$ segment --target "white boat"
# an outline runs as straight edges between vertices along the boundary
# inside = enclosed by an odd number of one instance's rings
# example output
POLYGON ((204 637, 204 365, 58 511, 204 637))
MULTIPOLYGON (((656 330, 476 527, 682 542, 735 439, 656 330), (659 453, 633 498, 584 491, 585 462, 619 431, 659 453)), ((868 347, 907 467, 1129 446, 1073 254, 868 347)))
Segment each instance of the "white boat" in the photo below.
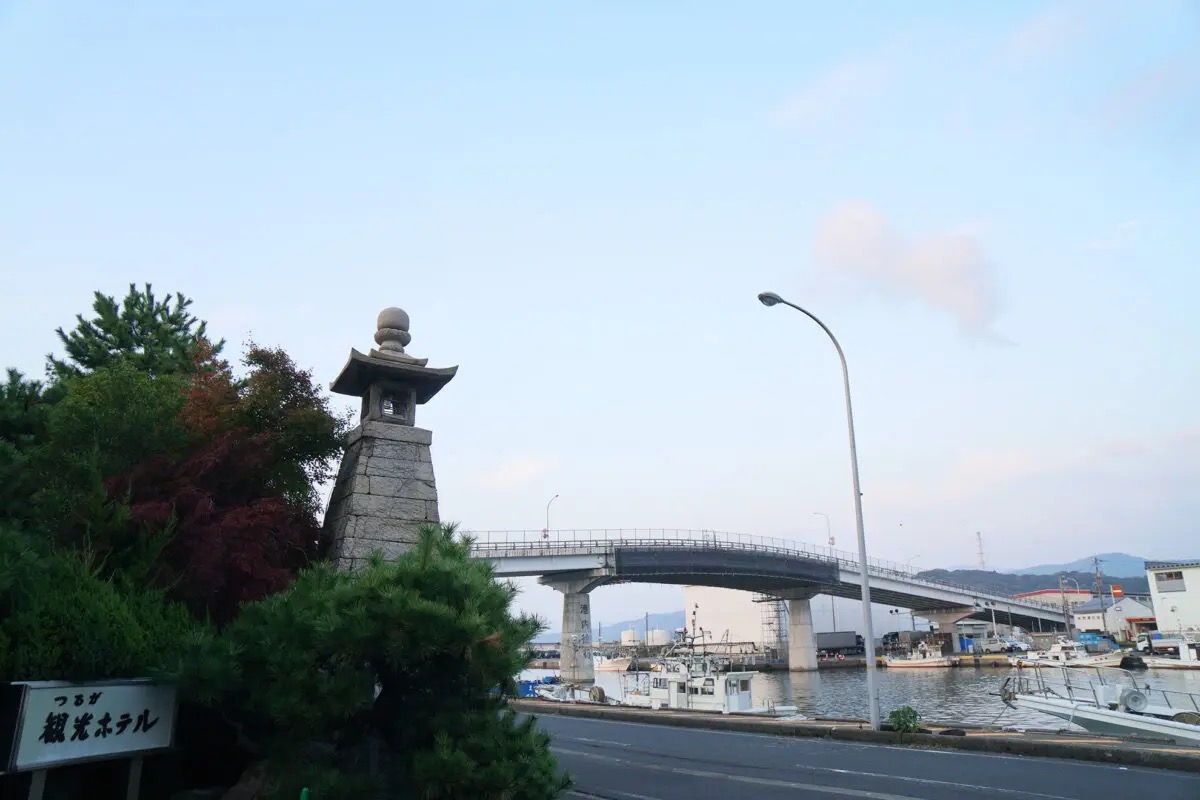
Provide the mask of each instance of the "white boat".
POLYGON ((764 706, 755 706, 751 687, 755 673, 750 671, 725 671, 716 659, 699 655, 692 657, 664 658, 659 671, 633 674, 646 675, 646 691, 627 694, 623 700, 629 704, 656 709, 694 710, 732 714, 799 717, 797 706, 789 703, 769 703, 764 706))
POLYGON ((709 654, 698 653, 690 649, 682 651, 672 651, 654 663, 645 671, 626 672, 622 677, 622 705, 652 709, 691 710, 736 715, 751 715, 802 718, 796 706, 790 703, 769 703, 763 706, 755 705, 752 690, 754 672, 728 670, 725 660, 709 654))
POLYGON ((1118 666, 1126 654, 1121 651, 1112 651, 1104 653, 1090 653, 1083 643, 1060 637, 1054 645, 1045 651, 1033 651, 1026 653, 1014 654, 1008 658, 1011 665, 1019 667, 1050 667, 1073 666, 1113 667, 1118 666))
POLYGON ((632 662, 632 658, 626 657, 611 656, 600 654, 593 654, 593 666, 596 671, 623 671, 628 670, 632 662))
POLYGON ((1069 666, 1060 665, 1036 670, 1016 670, 1005 680, 1000 693, 1001 700, 1010 707, 1030 709, 1065 720, 1094 733, 1143 738, 1200 746, 1200 695, 1189 692, 1155 689, 1146 684, 1140 686, 1132 672, 1120 669, 1087 665, 1069 666))
POLYGON ((885 661, 887 668, 892 669, 945 668, 957 666, 959 659, 954 656, 943 655, 939 652, 935 652, 927 647, 925 642, 921 642, 916 649, 903 656, 889 655, 885 661))
POLYGON ((534 687, 534 695, 541 699, 550 701, 606 705, 614 705, 618 702, 608 697, 601 686, 585 686, 568 683, 540 685, 534 687))

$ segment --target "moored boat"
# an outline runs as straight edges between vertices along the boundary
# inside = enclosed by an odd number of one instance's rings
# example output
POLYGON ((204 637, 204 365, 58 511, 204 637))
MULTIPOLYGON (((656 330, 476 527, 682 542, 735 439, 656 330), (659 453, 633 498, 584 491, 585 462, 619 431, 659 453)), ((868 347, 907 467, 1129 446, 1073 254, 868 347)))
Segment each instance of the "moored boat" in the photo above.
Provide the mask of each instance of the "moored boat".
POLYGON ((631 666, 633 659, 630 657, 595 654, 593 657, 593 663, 595 671, 626 671, 631 666))
POLYGON ((1059 665, 1031 671, 1016 670, 1004 682, 999 693, 1002 701, 1011 708, 1026 708, 1059 718, 1094 733, 1143 738, 1200 746, 1200 695, 1191 692, 1155 689, 1148 684, 1140 685, 1134 675, 1126 670, 1088 665, 1059 665))
POLYGON ((929 649, 925 642, 921 642, 918 647, 904 656, 889 655, 884 663, 888 669, 914 669, 945 668, 957 666, 959 659, 955 656, 942 654, 929 649))
POLYGON ((1009 657, 1009 664, 1019 667, 1058 667, 1067 666, 1118 667, 1127 654, 1119 650, 1097 653, 1089 651, 1084 643, 1060 637, 1055 644, 1046 650, 1015 654, 1009 657))

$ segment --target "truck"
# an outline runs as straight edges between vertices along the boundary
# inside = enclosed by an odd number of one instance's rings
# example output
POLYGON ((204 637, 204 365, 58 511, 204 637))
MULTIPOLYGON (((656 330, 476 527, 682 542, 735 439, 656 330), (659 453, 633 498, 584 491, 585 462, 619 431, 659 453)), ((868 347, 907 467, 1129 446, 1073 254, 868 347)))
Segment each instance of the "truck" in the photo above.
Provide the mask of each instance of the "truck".
POLYGON ((863 637, 852 631, 843 631, 839 632, 816 633, 815 642, 818 652, 824 652, 831 655, 859 655, 865 652, 863 637))
POLYGON ((1184 634, 1162 633, 1158 631, 1141 632, 1137 636, 1135 647, 1137 651, 1153 655, 1157 653, 1179 653, 1180 646, 1185 640, 1184 634))

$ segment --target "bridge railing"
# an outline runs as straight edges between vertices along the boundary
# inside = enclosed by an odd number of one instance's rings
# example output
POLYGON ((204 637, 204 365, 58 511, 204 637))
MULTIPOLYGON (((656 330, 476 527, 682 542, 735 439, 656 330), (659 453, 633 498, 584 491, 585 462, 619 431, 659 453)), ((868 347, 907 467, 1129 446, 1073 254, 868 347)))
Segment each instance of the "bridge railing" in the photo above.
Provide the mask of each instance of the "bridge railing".
MULTIPOLYGON (((855 571, 860 569, 857 553, 788 539, 722 531, 685 529, 572 529, 551 531, 529 530, 465 531, 476 543, 477 548, 491 552, 517 549, 565 550, 588 546, 603 547, 625 543, 645 546, 728 549, 733 548, 811 557, 855 571)), ((871 576, 898 579, 913 583, 970 594, 982 600, 1003 601, 1004 608, 1044 612, 1057 610, 1039 603, 1011 598, 1003 588, 993 587, 986 589, 918 576, 919 571, 911 565, 884 560, 868 559, 868 571, 871 576)))

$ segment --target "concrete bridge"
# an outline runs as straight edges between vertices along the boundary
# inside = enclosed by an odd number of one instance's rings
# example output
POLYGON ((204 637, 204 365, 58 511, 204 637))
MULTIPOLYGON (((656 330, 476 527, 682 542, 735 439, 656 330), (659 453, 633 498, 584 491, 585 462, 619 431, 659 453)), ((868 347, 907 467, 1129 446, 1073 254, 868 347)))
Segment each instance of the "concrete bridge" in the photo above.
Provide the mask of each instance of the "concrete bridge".
MULTIPOLYGON (((807 671, 818 667, 810 601, 818 594, 861 599, 861 569, 856 554, 782 539, 713 531, 630 529, 624 530, 513 531, 469 531, 477 557, 490 560, 500 577, 533 576, 564 594, 561 670, 567 680, 587 681, 595 678, 589 651, 591 623, 588 593, 601 585, 628 582, 701 585, 744 590, 787 600, 789 615, 789 668, 807 671)), ((867 564, 873 603, 907 608, 947 630, 963 618, 990 619, 994 608, 1025 629, 1066 626, 1060 609, 1009 597, 1000 591, 982 592, 972 588, 918 577, 912 566, 873 560, 867 564)))

